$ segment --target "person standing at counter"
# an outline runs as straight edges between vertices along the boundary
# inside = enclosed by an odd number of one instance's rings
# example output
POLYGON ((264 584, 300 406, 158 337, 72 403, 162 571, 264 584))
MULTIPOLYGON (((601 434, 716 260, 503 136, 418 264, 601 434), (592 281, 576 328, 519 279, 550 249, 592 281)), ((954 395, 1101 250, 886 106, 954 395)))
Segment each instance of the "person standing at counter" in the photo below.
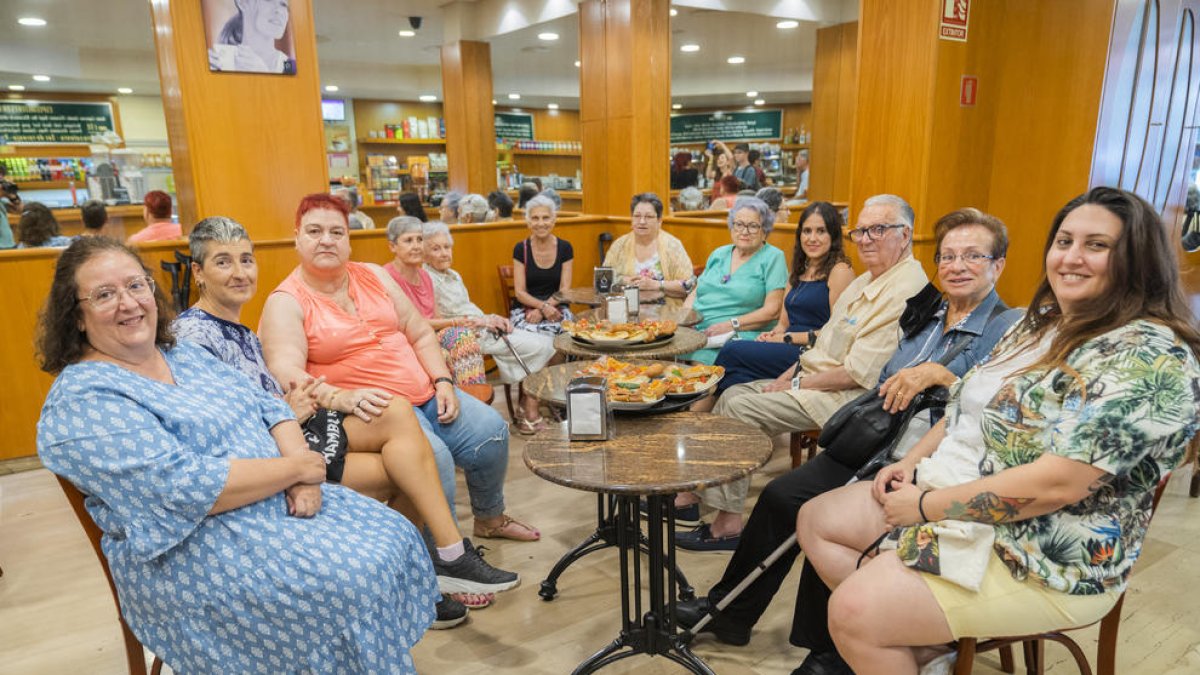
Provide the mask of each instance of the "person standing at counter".
POLYGON ((672 161, 672 165, 670 177, 670 186, 673 191, 696 186, 698 179, 698 170, 692 167, 691 168, 692 158, 691 152, 680 152, 675 154, 672 161))
POLYGON ((80 209, 81 220, 84 228, 81 236, 89 237, 94 236, 107 236, 108 213, 103 201, 93 199, 85 202, 80 209))
POLYGON ((732 172, 734 176, 738 178, 744 189, 749 189, 757 191, 761 187, 757 172, 750 161, 750 146, 746 143, 738 143, 733 152, 733 157, 736 165, 732 172))
POLYGON ((147 193, 144 198, 143 207, 143 218, 147 225, 145 228, 129 237, 127 243, 131 244, 178 239, 182 238, 182 230, 180 224, 172 221, 172 199, 167 193, 155 190, 147 193))
MULTIPOLYGON (((722 178, 727 175, 731 175, 734 166, 733 155, 725 144, 721 141, 713 140, 708 145, 704 153, 708 159, 706 170, 706 176, 711 186, 711 200, 715 202, 719 198, 726 192, 721 182, 722 178)), ((736 193, 736 188, 731 192, 736 193)))

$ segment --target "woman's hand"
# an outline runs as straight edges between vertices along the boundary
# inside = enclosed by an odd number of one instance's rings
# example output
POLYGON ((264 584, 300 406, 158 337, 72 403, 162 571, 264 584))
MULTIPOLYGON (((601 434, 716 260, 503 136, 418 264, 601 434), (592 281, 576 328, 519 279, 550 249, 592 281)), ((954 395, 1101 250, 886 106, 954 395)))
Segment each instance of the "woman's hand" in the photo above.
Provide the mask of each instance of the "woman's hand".
POLYGON ((381 389, 363 388, 340 390, 331 397, 330 405, 325 407, 348 414, 354 414, 365 422, 371 422, 373 418, 381 415, 392 399, 392 394, 381 389))
POLYGON ((545 317, 540 310, 535 308, 536 309, 525 309, 525 318, 527 323, 534 324, 541 323, 545 317))
MULTIPOLYGON (((309 484, 299 484, 288 488, 285 492, 289 515, 304 518, 315 516, 320 510, 322 503, 322 493, 319 485, 309 484)), ((322 475, 324 472, 324 462, 322 457, 316 453, 309 452, 322 462, 322 475)))
POLYGON ((893 481, 891 485, 893 490, 884 494, 880 503, 883 508, 886 523, 892 527, 912 525, 925 522, 920 514, 919 501, 923 490, 909 482, 893 481))
POLYGON ((762 333, 756 337, 756 341, 761 342, 769 342, 778 343, 782 342, 785 331, 776 328, 769 331, 762 333))
POLYGON ((656 292, 660 291, 660 284, 665 283, 648 276, 637 276, 626 279, 625 286, 635 286, 641 291, 651 291, 656 292))
POLYGON ((459 415, 460 407, 458 399, 453 385, 448 382, 442 381, 435 384, 435 389, 438 406, 438 421, 443 424, 448 424, 454 421, 459 415))
POLYGON ((909 460, 907 456, 897 462, 884 467, 875 476, 872 487, 872 495, 876 501, 882 504, 884 496, 894 483, 911 483, 914 479, 916 462, 909 460))
POLYGON ((308 378, 299 385, 294 381, 289 382, 284 398, 295 415, 298 423, 302 424, 318 410, 319 400, 316 390, 325 380, 324 376, 316 378, 308 378))
POLYGON ((545 302, 540 308, 546 320, 552 322, 557 322, 562 320, 563 314, 559 308, 549 302, 545 302))
POLYGON ((512 326, 509 318, 497 315, 488 315, 489 327, 505 334, 508 334, 512 332, 512 326))
POLYGON ((917 394, 932 386, 939 384, 946 384, 947 375, 952 383, 954 376, 950 371, 938 363, 924 363, 917 366, 900 370, 883 383, 880 387, 880 394, 884 396, 884 409, 891 413, 895 413, 905 410, 917 394))
POLYGON ((705 329, 704 333, 707 337, 711 337, 728 333, 735 331, 730 321, 724 321, 709 326, 705 329))

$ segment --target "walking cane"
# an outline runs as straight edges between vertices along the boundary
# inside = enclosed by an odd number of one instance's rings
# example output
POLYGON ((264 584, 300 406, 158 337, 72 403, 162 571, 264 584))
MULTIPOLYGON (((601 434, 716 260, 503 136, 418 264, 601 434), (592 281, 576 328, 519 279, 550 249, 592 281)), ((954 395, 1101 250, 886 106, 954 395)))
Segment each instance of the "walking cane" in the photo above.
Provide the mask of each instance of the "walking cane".
POLYGON ((765 559, 756 565, 755 569, 740 582, 716 604, 713 610, 705 616, 690 629, 683 632, 680 637, 687 643, 696 636, 713 619, 715 614, 724 609, 768 568, 793 547, 798 545, 796 537, 791 535, 765 559))
POLYGON ((493 328, 491 331, 495 336, 502 340, 510 352, 525 372, 527 376, 532 374, 526 363, 524 362, 511 343, 507 335, 499 329, 493 328))

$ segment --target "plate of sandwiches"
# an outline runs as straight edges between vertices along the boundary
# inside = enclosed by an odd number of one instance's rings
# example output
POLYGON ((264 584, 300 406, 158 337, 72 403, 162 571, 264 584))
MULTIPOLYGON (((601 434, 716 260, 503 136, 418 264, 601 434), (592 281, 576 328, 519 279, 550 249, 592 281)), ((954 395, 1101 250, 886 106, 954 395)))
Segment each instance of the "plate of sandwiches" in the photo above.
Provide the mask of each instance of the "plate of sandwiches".
POLYGON ((576 372, 576 376, 602 376, 606 378, 608 386, 608 400, 613 410, 642 410, 658 404, 665 399, 667 386, 663 376, 666 367, 661 363, 637 364, 609 357, 604 357, 588 364, 576 372))
POLYGON ((724 368, 720 366, 696 365, 689 366, 682 364, 669 366, 664 369, 663 378, 667 385, 666 396, 674 398, 681 397, 692 397, 710 390, 723 378, 724 368))
POLYGON ((575 321, 564 321, 562 325, 575 341, 595 347, 624 347, 653 344, 670 340, 678 327, 674 321, 659 321, 647 320, 614 324, 605 320, 595 321, 582 319, 575 321))

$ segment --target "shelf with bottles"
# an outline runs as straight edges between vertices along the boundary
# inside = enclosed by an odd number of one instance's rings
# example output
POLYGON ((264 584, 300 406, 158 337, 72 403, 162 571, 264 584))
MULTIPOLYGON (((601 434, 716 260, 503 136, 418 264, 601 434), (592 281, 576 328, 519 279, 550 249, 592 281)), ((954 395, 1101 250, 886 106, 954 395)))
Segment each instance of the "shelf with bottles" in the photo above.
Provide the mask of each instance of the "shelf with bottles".
POLYGON ((582 144, 578 141, 549 141, 527 140, 516 140, 509 143, 512 155, 541 156, 582 156, 582 144))
POLYGON ((0 166, 4 167, 8 180, 26 189, 59 189, 66 188, 69 181, 83 181, 93 168, 93 160, 89 158, 74 157, 50 158, 2 157, 0 161, 0 166))
POLYGON ((368 137, 356 139, 358 143, 366 145, 398 145, 419 146, 424 145, 428 146, 445 145, 447 140, 440 138, 374 138, 368 137))

